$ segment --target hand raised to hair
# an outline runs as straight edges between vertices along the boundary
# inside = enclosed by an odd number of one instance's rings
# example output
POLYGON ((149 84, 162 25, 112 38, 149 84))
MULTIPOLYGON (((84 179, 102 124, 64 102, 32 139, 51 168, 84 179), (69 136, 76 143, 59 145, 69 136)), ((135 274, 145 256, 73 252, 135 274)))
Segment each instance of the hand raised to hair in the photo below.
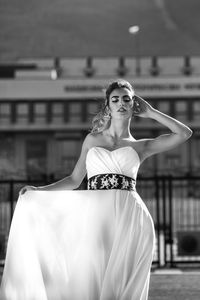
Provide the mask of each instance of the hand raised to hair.
POLYGON ((25 194, 26 191, 33 190, 37 190, 37 187, 33 186, 27 186, 29 185, 25 186, 19 191, 19 195, 21 195, 25 194))
POLYGON ((135 95, 134 102, 134 107, 133 114, 136 116, 147 118, 150 117, 151 112, 155 109, 149 104, 149 103, 139 96, 137 95, 135 95))

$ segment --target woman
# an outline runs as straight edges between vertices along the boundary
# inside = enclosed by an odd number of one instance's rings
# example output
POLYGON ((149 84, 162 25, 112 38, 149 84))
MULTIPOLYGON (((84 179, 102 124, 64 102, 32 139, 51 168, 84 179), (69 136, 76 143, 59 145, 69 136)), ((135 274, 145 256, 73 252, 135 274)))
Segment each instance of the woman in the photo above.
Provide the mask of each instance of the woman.
POLYGON ((182 123, 155 109, 148 103, 140 97, 136 95, 130 83, 120 80, 111 83, 106 91, 106 97, 105 104, 101 112, 94 118, 92 131, 85 137, 79 159, 71 175, 55 183, 40 187, 26 186, 21 190, 13 218, 9 238, 1 291, 3 300, 131 300, 146 300, 148 296, 150 270, 154 251, 155 233, 152 219, 144 203, 138 194, 135 187, 138 168, 143 161, 151 155, 171 149, 186 141, 191 136, 192 131, 182 123), (137 140, 131 135, 130 124, 133 115, 145 118, 152 118, 170 129, 171 133, 152 138, 137 140), (87 172, 88 180, 88 190, 69 191, 76 189, 81 183, 87 172))

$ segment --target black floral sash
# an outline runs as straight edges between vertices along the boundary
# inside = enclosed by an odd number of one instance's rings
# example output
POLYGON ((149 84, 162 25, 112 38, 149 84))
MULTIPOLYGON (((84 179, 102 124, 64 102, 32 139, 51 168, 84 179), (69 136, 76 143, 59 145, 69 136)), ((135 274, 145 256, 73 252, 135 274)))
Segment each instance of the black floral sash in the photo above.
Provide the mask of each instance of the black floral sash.
POLYGON ((95 190, 104 189, 102 190, 108 189, 112 189, 131 190, 135 190, 136 181, 132 178, 121 174, 112 173, 108 173, 106 174, 100 174, 93 176, 88 179, 87 189, 90 190, 95 190))

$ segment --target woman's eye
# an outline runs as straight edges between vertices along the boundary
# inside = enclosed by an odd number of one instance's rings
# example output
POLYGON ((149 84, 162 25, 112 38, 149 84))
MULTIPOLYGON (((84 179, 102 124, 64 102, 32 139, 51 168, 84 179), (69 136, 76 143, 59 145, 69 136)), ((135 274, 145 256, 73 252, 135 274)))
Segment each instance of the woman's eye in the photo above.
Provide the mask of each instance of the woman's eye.
POLYGON ((111 102, 115 102, 114 103, 118 101, 119 100, 114 100, 111 102))

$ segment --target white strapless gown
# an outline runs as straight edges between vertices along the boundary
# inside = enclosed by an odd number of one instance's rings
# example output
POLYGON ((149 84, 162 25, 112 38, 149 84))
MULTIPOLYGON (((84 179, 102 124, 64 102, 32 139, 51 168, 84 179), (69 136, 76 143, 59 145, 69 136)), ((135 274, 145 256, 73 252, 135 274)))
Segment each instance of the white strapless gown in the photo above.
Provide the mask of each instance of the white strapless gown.
MULTIPOLYGON (((146 300, 148 296, 151 263, 152 263, 155 241, 155 233, 152 219, 146 206, 136 191, 115 189, 109 190, 35 191, 29 191, 18 198, 10 230, 5 264, 0 293, 0 300, 146 300)), ((87 174, 88 178, 94 175, 105 173, 114 173, 123 174, 136 179, 140 162, 137 152, 129 146, 110 151, 101 147, 93 147, 89 150, 86 161, 87 174)))

